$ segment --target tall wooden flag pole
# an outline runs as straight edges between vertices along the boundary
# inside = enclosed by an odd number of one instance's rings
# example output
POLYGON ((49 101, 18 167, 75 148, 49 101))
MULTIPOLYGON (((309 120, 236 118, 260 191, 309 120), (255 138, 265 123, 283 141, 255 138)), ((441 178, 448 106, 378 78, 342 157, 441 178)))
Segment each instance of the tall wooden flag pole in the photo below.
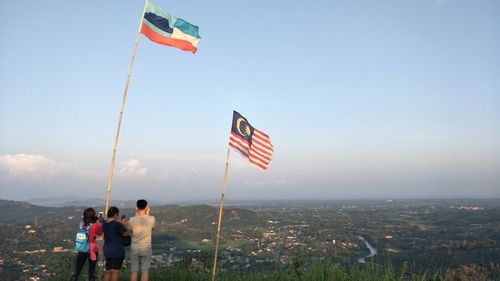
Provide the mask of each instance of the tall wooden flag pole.
POLYGON ((115 137, 114 146, 113 150, 111 163, 109 171, 109 176, 108 181, 106 201, 104 213, 107 214, 108 209, 109 205, 110 194, 113 178, 115 164, 117 147, 119 138, 122 119, 123 114, 125 107, 127 93, 130 79, 134 63, 135 56, 137 49, 141 31, 142 24, 144 16, 148 2, 148 0, 145 0, 144 8, 142 13, 138 31, 135 42, 131 59, 128 73, 124 90, 123 89, 123 94, 121 108, 115 137))
POLYGON ((271 160, 273 150, 273 146, 268 135, 250 125, 247 119, 237 112, 233 110, 233 120, 230 133, 229 144, 226 160, 226 164, 223 184, 222 186, 216 239, 214 258, 212 273, 212 281, 215 281, 220 233, 223 213, 224 201, 224 195, 227 183, 228 167, 228 163, 231 149, 234 149, 247 159, 255 167, 262 170, 266 170, 271 160))
POLYGON ((214 256, 214 260, 212 272, 212 281, 216 280, 215 279, 216 273, 216 267, 218 254, 218 250, 220 237, 220 232, 222 219, 224 203, 224 194, 226 189, 227 183, 228 168, 228 164, 230 153, 230 147, 228 147, 227 155, 226 160, 225 172, 224 176, 223 183, 221 190, 220 206, 219 211, 218 223, 216 237, 216 243, 214 256))

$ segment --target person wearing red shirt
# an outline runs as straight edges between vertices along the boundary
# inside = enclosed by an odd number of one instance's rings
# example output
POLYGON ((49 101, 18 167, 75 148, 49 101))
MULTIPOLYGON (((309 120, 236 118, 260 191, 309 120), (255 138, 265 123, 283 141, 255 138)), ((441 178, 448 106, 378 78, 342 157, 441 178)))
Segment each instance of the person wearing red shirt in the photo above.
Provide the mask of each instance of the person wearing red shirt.
POLYGON ((92 208, 88 208, 83 211, 81 227, 88 230, 89 252, 78 252, 76 258, 75 267, 75 271, 70 280, 71 281, 77 281, 85 263, 88 259, 89 264, 88 277, 89 281, 96 281, 95 272, 97 262, 98 252, 98 246, 96 240, 97 236, 103 235, 102 224, 98 219, 96 215, 96 211, 92 208))

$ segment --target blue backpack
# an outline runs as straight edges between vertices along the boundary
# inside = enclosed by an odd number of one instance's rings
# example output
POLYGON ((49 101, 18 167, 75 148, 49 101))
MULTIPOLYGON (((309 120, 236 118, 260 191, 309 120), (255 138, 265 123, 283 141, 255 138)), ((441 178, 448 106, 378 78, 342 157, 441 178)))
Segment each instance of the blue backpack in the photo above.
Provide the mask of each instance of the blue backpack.
POLYGON ((85 228, 83 227, 83 223, 80 223, 79 228, 79 230, 76 235, 75 244, 75 250, 79 252, 83 252, 85 253, 89 252, 90 247, 89 242, 89 235, 88 231, 90 228, 91 224, 90 224, 85 228))

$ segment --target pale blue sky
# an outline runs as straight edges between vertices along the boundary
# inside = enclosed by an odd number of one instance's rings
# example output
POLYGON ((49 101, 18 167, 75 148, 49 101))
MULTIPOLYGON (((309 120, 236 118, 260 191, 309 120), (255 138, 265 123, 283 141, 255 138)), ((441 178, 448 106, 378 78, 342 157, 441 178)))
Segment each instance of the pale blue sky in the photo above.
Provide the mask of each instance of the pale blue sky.
MULTIPOLYGON (((227 199, 306 198, 367 198, 500 197, 500 2, 492 0, 296 1, 178 1, 155 0, 154 4, 200 27, 201 40, 196 55, 153 43, 141 36, 131 81, 118 152, 116 174, 112 197, 133 199, 139 197, 173 200, 211 199, 219 196, 232 111, 236 110, 248 118, 253 125, 271 136, 276 151, 268 171, 261 172, 248 165, 234 152, 231 157, 227 199)), ((38 197, 77 195, 104 198, 108 169, 124 83, 144 1, 52 1, 18 0, 1 2, 0 88, 0 198, 23 199, 38 197)))

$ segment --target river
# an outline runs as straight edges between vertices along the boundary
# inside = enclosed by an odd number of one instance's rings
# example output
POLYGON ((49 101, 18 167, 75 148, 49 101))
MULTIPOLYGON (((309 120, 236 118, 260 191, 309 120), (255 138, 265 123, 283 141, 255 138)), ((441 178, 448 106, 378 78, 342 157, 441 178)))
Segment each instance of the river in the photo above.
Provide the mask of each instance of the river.
POLYGON ((377 253, 377 249, 376 249, 371 245, 367 242, 365 238, 361 236, 358 236, 358 239, 363 241, 368 249, 370 250, 370 254, 367 255, 363 257, 360 257, 358 260, 359 263, 365 263, 367 258, 370 258, 376 255, 377 253))

